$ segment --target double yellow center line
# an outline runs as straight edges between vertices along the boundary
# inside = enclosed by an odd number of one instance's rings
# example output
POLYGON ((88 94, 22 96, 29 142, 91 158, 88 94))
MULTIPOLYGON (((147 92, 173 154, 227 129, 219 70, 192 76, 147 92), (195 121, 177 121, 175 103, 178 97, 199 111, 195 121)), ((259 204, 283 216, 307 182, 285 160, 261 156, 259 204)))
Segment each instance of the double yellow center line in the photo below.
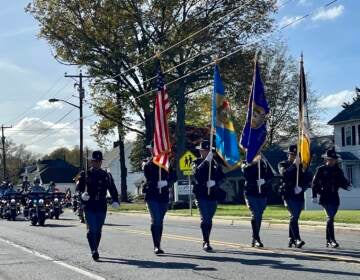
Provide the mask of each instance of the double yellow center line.
MULTIPOLYGON (((340 256, 335 254, 327 253, 320 253, 308 251, 303 249, 297 250, 296 249, 292 250, 280 248, 254 248, 249 246, 245 244, 228 242, 215 240, 211 240, 211 244, 218 245, 229 248, 242 249, 246 249, 247 251, 264 252, 271 254, 275 253, 281 255, 290 255, 306 256, 311 257, 318 260, 323 260, 338 261, 352 263, 356 264, 360 264, 360 259, 352 257, 344 256, 340 256)), ((186 241, 189 242, 201 243, 204 241, 202 239, 193 237, 180 235, 170 234, 163 234, 163 238, 174 240, 186 241)), ((119 228, 111 228, 105 225, 104 229, 112 231, 118 231, 129 234, 133 234, 147 236, 151 236, 151 233, 148 231, 129 229, 119 228)))

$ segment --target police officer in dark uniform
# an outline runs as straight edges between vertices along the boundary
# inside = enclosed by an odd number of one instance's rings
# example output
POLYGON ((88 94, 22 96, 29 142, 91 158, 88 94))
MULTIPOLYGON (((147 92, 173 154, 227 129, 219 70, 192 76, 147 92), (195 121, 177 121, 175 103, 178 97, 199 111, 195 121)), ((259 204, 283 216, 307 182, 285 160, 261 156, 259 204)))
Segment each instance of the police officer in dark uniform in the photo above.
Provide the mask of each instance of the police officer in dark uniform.
POLYGON ((193 186, 194 184, 193 192, 195 195, 198 205, 201 218, 200 226, 203 237, 203 250, 208 251, 212 251, 212 247, 210 245, 210 237, 212 226, 212 220, 217 208, 217 203, 220 183, 224 178, 221 165, 213 158, 213 153, 210 149, 210 144, 208 140, 204 140, 196 147, 199 151, 201 157, 197 159, 193 162, 194 178, 193 186), (211 177, 209 181, 209 165, 211 161, 211 177))
POLYGON ((335 239, 334 220, 340 204, 340 200, 338 192, 340 187, 349 191, 351 190, 351 186, 348 180, 346 179, 342 170, 337 163, 338 157, 334 149, 329 149, 323 156, 325 159, 325 164, 317 168, 312 184, 313 198, 314 203, 318 202, 324 209, 327 215, 326 236, 326 246, 329 247, 336 248, 340 246, 335 239))
POLYGON ((45 188, 42 186, 41 185, 40 179, 39 178, 35 178, 34 180, 34 184, 31 188, 30 192, 45 192, 45 188))
MULTIPOLYGON (((159 169, 160 167, 153 162, 153 157, 151 156, 143 165, 144 174, 146 181, 143 186, 143 191, 145 194, 145 199, 151 218, 151 231, 153 242, 154 248, 154 252, 156 255, 165 253, 161 248, 161 241, 163 230, 163 221, 169 205, 169 188, 172 183, 176 180, 176 174, 170 167, 168 172, 165 168, 161 168, 161 180, 159 177, 159 169)), ((153 156, 153 141, 146 147, 153 156)))
POLYGON ((243 171, 245 180, 244 195, 247 206, 251 212, 252 239, 251 246, 254 247, 260 248, 264 246, 260 238, 260 231, 262 220, 263 213, 266 208, 267 204, 267 198, 271 190, 271 181, 273 174, 269 166, 262 160, 260 156, 257 156, 252 163, 243 165, 243 171), (258 163, 260 160, 260 179, 259 176, 259 168, 258 163))
POLYGON ((98 247, 101 239, 102 227, 105 221, 107 209, 107 198, 106 200, 107 190, 110 194, 112 199, 112 207, 117 208, 119 207, 118 193, 115 185, 109 173, 101 168, 103 157, 101 151, 96 151, 92 152, 91 167, 86 173, 82 170, 77 182, 77 189, 82 193, 81 197, 84 204, 85 218, 87 226, 87 237, 93 259, 96 261, 99 259, 98 247))
POLYGON ((287 208, 290 216, 289 227, 289 241, 288 246, 290 249, 293 245, 297 248, 301 248, 305 243, 300 236, 298 221, 304 206, 305 199, 304 198, 304 193, 311 183, 312 177, 309 171, 304 171, 297 155, 297 145, 290 145, 287 151, 288 159, 283 161, 279 163, 278 168, 279 172, 282 177, 282 183, 280 189, 281 194, 284 201, 284 204, 287 208), (299 165, 298 184, 297 183, 297 165, 299 165))
POLYGON ((30 181, 29 183, 28 178, 29 177, 25 176, 22 184, 22 191, 23 193, 27 193, 30 187, 30 181))

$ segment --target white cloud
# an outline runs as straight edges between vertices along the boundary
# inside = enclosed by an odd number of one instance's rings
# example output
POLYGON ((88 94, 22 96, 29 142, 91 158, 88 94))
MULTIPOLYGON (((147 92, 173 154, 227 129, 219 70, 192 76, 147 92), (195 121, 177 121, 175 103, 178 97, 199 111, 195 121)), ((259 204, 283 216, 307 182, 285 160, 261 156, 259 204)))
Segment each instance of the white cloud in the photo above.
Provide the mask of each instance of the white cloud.
POLYGON ((285 16, 280 20, 279 27, 281 28, 286 26, 290 24, 291 24, 290 27, 294 27, 300 23, 301 21, 302 20, 298 20, 302 17, 300 16, 295 16, 291 17, 285 16))
POLYGON ((325 8, 320 9, 312 18, 313 21, 324 20, 332 20, 336 18, 342 14, 344 10, 344 6, 343 5, 339 5, 328 9, 323 9, 325 8))
MULTIPOLYGON (((7 129, 7 134, 16 144, 23 144, 31 151, 40 154, 46 154, 59 147, 73 147, 79 144, 79 130, 71 125, 78 125, 67 122, 55 124, 55 123, 48 121, 44 121, 38 118, 24 118, 11 129, 7 129)), ((94 141, 90 139, 86 129, 84 131, 85 137, 84 142, 90 146, 94 146, 94 141)))
POLYGON ((36 110, 44 110, 58 108, 63 108, 63 104, 60 102, 53 102, 51 103, 47 100, 41 100, 40 102, 39 100, 34 108, 36 110))
POLYGON ((298 3, 300 5, 304 6, 308 6, 312 5, 312 1, 308 0, 299 0, 298 3))
POLYGON ((344 102, 348 102, 351 101, 354 96, 355 96, 354 91, 347 90, 343 90, 343 91, 325 96, 320 97, 318 103, 319 107, 322 108, 328 109, 333 108, 337 108, 341 106, 344 102))

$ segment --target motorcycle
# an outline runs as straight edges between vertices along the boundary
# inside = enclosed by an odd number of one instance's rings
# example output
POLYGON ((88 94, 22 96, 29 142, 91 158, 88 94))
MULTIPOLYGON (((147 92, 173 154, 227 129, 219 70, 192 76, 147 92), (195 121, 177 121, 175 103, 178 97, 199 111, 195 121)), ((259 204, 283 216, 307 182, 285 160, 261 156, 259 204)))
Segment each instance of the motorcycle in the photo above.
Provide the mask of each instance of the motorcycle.
POLYGON ((83 206, 81 198, 81 195, 78 191, 77 193, 73 195, 73 211, 78 217, 81 223, 85 223, 84 212, 83 206))
POLYGON ((48 217, 47 213, 48 209, 49 202, 48 202, 51 197, 51 195, 49 198, 49 194, 42 192, 31 192, 27 194, 28 199, 29 219, 31 223, 31 225, 36 226, 37 224, 41 226, 44 226, 46 218, 48 217))
POLYGON ((52 219, 54 218, 58 220, 60 215, 63 213, 63 206, 65 195, 66 194, 59 192, 57 192, 52 194, 52 200, 50 206, 50 212, 49 216, 51 220, 52 219))
POLYGON ((0 218, 4 219, 5 217, 5 212, 7 201, 2 197, 0 200, 0 218))
POLYGON ((6 204, 4 210, 4 218, 5 218, 10 221, 10 220, 15 221, 17 216, 21 213, 21 205, 20 203, 22 198, 22 194, 16 192, 12 192, 8 194, 7 193, 4 197, 4 200, 6 200, 6 204))

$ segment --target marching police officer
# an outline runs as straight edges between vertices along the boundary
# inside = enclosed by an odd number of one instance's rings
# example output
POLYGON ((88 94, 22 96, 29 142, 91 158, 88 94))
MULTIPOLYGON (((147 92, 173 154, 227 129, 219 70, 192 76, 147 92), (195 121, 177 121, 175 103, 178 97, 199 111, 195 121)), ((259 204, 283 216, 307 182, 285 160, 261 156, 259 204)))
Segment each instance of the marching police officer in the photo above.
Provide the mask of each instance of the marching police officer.
POLYGON ((330 247, 335 248, 340 247, 335 238, 334 220, 340 204, 340 200, 338 192, 340 187, 349 191, 351 190, 351 186, 348 180, 346 179, 342 170, 337 163, 338 157, 334 149, 329 149, 323 156, 325 160, 325 164, 317 168, 312 184, 313 198, 314 203, 320 202, 319 203, 325 210, 327 215, 326 236, 326 247, 330 247))
POLYGON ((212 226, 212 220, 217 208, 217 200, 219 200, 219 194, 222 190, 218 188, 222 179, 223 180, 224 176, 221 165, 217 161, 213 159, 213 153, 210 149, 210 144, 208 140, 204 140, 195 148, 199 150, 201 157, 197 159, 193 162, 194 176, 195 181, 193 191, 197 200, 201 219, 200 227, 203 235, 203 251, 212 251, 212 247, 210 245, 210 237, 212 226), (209 165, 211 162, 211 177, 209 181, 209 165))
POLYGON ((262 160, 260 156, 257 156, 252 163, 243 166, 243 170, 245 181, 244 195, 247 206, 251 212, 252 239, 251 246, 254 247, 260 248, 264 246, 260 238, 260 231, 262 220, 263 213, 267 205, 267 198, 271 190, 271 181, 273 174, 269 166, 262 160), (259 160, 260 162, 260 177, 259 174, 259 160))
POLYGON ((112 199, 112 207, 118 208, 119 206, 118 192, 110 174, 101 168, 103 157, 101 151, 95 151, 92 153, 91 166, 86 172, 82 171, 77 182, 77 188, 82 194, 82 198, 84 206, 86 225, 87 223, 87 237, 92 256, 92 257, 96 262, 99 258, 98 248, 101 239, 102 227, 105 221, 107 209, 107 202, 106 195, 108 190, 112 199))
MULTIPOLYGON (((169 187, 172 182, 176 180, 175 171, 174 173, 170 167, 169 171, 163 168, 160 169, 161 179, 159 177, 159 169, 160 167, 153 162, 153 157, 151 156, 143 165, 144 174, 146 181, 143 186, 143 191, 145 194, 145 199, 151 218, 151 230, 154 248, 154 252, 156 255, 165 253, 161 248, 161 241, 163 230, 163 223, 164 217, 168 209, 169 201, 169 187)), ((153 156, 153 141, 146 147, 153 156)))
POLYGON ((312 177, 309 171, 304 171, 297 155, 297 145, 290 145, 287 151, 288 159, 280 162, 278 166, 279 172, 282 177, 282 184, 280 190, 284 203, 288 210, 290 216, 289 227, 289 241, 288 246, 290 249, 293 245, 297 248, 301 248, 305 243, 300 236, 298 221, 302 211, 304 207, 304 193, 311 182, 312 177), (297 176, 297 165, 299 165, 299 172, 297 176))

